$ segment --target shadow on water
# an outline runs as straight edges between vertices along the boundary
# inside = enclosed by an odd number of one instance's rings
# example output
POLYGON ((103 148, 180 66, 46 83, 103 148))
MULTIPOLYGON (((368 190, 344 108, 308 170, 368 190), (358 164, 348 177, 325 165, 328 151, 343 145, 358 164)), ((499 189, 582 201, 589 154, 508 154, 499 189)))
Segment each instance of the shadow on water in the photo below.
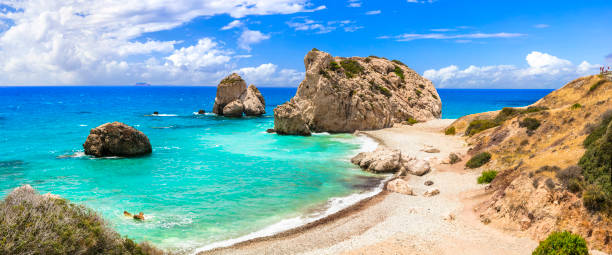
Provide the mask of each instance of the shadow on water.
POLYGON ((5 161, 0 161, 0 170, 11 169, 19 168, 23 168, 27 163, 21 160, 9 160, 5 161))
POLYGON ((384 179, 384 177, 380 176, 357 176, 356 181, 345 183, 349 188, 361 190, 370 190, 378 187, 380 184, 384 179))

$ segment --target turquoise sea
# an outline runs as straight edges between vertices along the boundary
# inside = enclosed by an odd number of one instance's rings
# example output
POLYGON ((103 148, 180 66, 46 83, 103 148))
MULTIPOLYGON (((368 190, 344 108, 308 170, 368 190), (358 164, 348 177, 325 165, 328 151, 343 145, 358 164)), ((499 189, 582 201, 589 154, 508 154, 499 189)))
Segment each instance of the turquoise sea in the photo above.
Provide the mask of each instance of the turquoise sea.
MULTIPOLYGON (((266 129, 273 127, 272 108, 292 98, 296 88, 261 88, 267 104, 267 113, 264 117, 224 118, 208 114, 200 116, 194 114, 198 109, 212 110, 216 87, 84 87, 0 87, 0 194, 3 198, 11 189, 28 183, 42 193, 51 192, 75 202, 84 204, 100 213, 120 233, 140 241, 147 240, 161 247, 187 253, 201 247, 229 243, 220 241, 268 234, 298 225, 341 208, 374 191, 383 177, 365 173, 350 164, 349 159, 361 149, 376 146, 373 142, 347 134, 317 134, 311 137, 281 136, 265 133, 266 129), (137 158, 108 158, 96 159, 84 156, 82 146, 91 128, 110 121, 121 121, 142 131, 148 136, 153 146, 153 155, 137 158), (134 213, 142 212, 149 218, 141 223, 123 216, 124 210, 134 213), (157 110, 161 116, 146 116, 157 110)), ((498 109, 505 106, 523 106, 533 103, 552 90, 461 90, 439 89, 443 104, 443 118, 456 118, 467 114, 498 109)))

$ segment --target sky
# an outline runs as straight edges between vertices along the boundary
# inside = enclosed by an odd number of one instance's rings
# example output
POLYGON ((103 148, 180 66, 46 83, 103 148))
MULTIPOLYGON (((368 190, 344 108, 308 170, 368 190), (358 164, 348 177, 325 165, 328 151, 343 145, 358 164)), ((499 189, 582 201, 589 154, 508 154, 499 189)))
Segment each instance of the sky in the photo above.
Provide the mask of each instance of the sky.
POLYGON ((601 65, 612 65, 612 0, 570 1, 476 0, 341 0, 329 1, 305 0, 0 0, 0 86, 57 85, 131 85, 137 82, 147 82, 154 85, 183 85, 214 86, 224 77, 233 72, 239 73, 248 83, 263 87, 297 87, 304 76, 303 58, 308 51, 314 48, 344 57, 373 55, 400 60, 441 88, 558 88, 577 77, 597 73, 601 65))

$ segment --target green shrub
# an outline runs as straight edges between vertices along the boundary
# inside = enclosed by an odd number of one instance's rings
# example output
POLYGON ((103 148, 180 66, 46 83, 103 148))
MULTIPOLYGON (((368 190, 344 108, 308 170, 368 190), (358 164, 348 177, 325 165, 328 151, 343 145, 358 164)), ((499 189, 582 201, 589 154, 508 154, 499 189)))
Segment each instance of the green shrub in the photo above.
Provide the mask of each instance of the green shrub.
POLYGON ((127 238, 123 238, 106 224, 104 220, 93 211, 81 205, 73 204, 64 199, 40 195, 27 184, 14 190, 0 203, 0 254, 163 254, 163 252, 145 244, 138 244, 127 238))
POLYGON ((454 135, 456 134, 456 130, 454 126, 452 126, 446 129, 445 130, 445 135, 454 135))
POLYGON ((340 65, 338 65, 338 63, 332 60, 330 63, 330 68, 332 71, 336 71, 340 69, 340 65))
POLYGON ((519 122, 519 126, 521 127, 525 127, 528 131, 534 131, 541 125, 540 121, 534 118, 531 118, 527 117, 529 118, 524 118, 523 120, 519 122))
POLYGON ((395 66, 394 73, 399 77, 400 77, 403 82, 404 79, 404 73, 402 69, 398 66, 395 66))
POLYGON ((364 60, 364 62, 369 63, 371 62, 371 57, 366 57, 364 60))
POLYGON ((499 123, 493 120, 487 119, 477 119, 479 120, 474 120, 470 122, 467 129, 466 130, 465 135, 471 136, 487 129, 495 127, 499 125, 499 123))
POLYGON ((495 178, 498 172, 499 171, 494 170, 491 170, 487 171, 483 171, 481 175, 477 179, 478 184, 489 183, 495 178))
POLYGON ((572 110, 578 109, 582 107, 582 105, 578 103, 576 103, 574 104, 570 107, 572 110))
POLYGON ((580 236, 567 231, 561 232, 554 232, 549 235, 546 239, 540 242, 538 247, 533 251, 532 255, 588 255, 588 251, 587 244, 584 238, 580 236))
POLYGON ((601 119, 600 123, 591 130, 588 132, 590 133, 584 141, 583 144, 585 148, 587 148, 593 143, 604 135, 607 129, 608 124, 612 121, 612 110, 609 110, 602 114, 603 115, 599 118, 601 119))
POLYGON ((418 97, 419 95, 419 98, 422 94, 422 91, 421 91, 417 89, 414 90, 418 97))
POLYGON ((584 143, 587 147, 585 153, 579 161, 579 165, 582 169, 582 175, 584 176, 585 188, 583 195, 583 202, 586 207, 594 211, 605 211, 608 215, 612 215, 612 121, 605 119, 601 123, 609 122, 604 131, 600 131, 598 126, 587 138, 584 143), (600 132, 597 134, 593 133, 600 132))
POLYGON ((407 124, 409 125, 413 125, 417 123, 418 123, 420 122, 412 117, 408 117, 406 121, 407 124))
POLYGON ((497 122, 501 122, 511 118, 518 115, 522 113, 522 110, 514 108, 509 107, 505 107, 499 112, 495 119, 497 122))
POLYGON ((312 50, 310 51, 316 52, 320 51, 316 48, 312 48, 312 50))
POLYGON ((489 162, 492 156, 490 153, 486 152, 482 152, 474 156, 466 163, 466 167, 471 168, 477 168, 489 162))
POLYGON ((399 65, 406 66, 407 68, 407 65, 406 65, 402 62, 399 60, 395 60, 395 59, 390 62, 392 62, 399 65))
POLYGON ((340 64, 344 70, 345 71, 345 75, 349 78, 351 78, 362 73, 363 72, 363 68, 357 61, 350 59, 345 59, 340 62, 340 64))
POLYGON ((449 162, 450 164, 454 164, 460 162, 461 160, 461 159, 458 155, 454 153, 450 153, 449 156, 449 162))
POLYGON ((425 85, 421 84, 418 85, 420 89, 425 89, 425 85))
POLYGON ((390 90, 383 86, 378 84, 376 84, 374 80, 370 80, 369 82, 371 86, 371 89, 379 91, 379 92, 387 97, 391 97, 392 96, 392 92, 390 90))
POLYGON ((550 109, 548 107, 540 106, 530 106, 526 108, 528 109, 523 110, 522 114, 523 113, 529 113, 538 112, 548 110, 550 109))
POLYGON ((565 188, 575 193, 581 190, 581 185, 580 185, 582 178, 582 171, 581 167, 577 166, 571 166, 562 170, 558 170, 556 173, 556 177, 558 178, 565 188))
POLYGON ((591 85, 589 89, 589 93, 593 92, 594 91, 598 88, 607 81, 605 79, 601 79, 597 81, 591 85))

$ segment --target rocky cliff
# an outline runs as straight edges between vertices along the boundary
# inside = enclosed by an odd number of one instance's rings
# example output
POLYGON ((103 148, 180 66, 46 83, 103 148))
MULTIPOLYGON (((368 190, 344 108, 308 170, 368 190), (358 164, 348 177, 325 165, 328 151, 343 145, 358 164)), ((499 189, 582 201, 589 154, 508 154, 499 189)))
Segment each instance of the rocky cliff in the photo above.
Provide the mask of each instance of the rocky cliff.
POLYGON ((213 113, 220 115, 234 117, 239 117, 245 114, 248 116, 257 116, 265 114, 265 101, 259 90, 254 85, 250 85, 247 89, 246 83, 238 74, 234 73, 221 80, 221 81, 217 88, 217 92, 213 109, 213 113))
POLYGON ((333 57, 327 53, 314 49, 306 55, 304 62, 306 69, 305 79, 299 85, 296 95, 288 102, 281 105, 274 109, 274 128, 278 134, 310 135, 311 132, 352 132, 356 130, 366 130, 386 128, 400 122, 426 121, 441 116, 441 102, 435 88, 432 83, 396 59, 392 61, 374 56, 366 57, 333 57))
POLYGON ((600 249, 606 252, 612 252, 612 83, 601 76, 590 76, 574 80, 528 107, 518 108, 507 108, 497 111, 466 116, 459 119, 451 125, 459 135, 464 135, 471 146, 470 153, 490 152, 493 158, 481 170, 499 170, 498 174, 488 188, 491 192, 490 199, 478 207, 483 222, 493 224, 507 230, 514 230, 539 240, 544 239, 550 232, 558 230, 569 230, 584 237, 592 248, 600 249))

